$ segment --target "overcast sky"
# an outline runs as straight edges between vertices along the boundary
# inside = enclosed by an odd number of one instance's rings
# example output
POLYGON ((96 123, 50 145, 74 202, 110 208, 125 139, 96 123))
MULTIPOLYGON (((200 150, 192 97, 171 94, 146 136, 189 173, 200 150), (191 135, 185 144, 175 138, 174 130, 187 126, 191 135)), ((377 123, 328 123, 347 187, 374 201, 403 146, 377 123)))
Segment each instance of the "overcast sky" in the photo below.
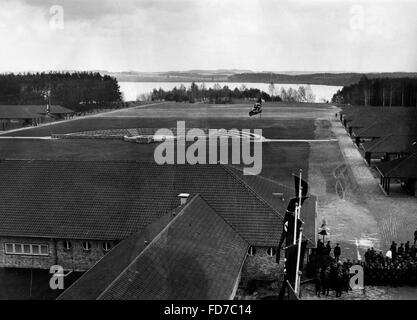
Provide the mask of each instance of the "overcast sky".
POLYGON ((379 71, 417 71, 417 1, 379 1, 375 0, 355 1, 332 0, 326 1, 304 0, 286 1, 276 0, 57 0, 0 0, 0 71, 59 70, 160 71, 198 69, 250 69, 256 71, 379 71))

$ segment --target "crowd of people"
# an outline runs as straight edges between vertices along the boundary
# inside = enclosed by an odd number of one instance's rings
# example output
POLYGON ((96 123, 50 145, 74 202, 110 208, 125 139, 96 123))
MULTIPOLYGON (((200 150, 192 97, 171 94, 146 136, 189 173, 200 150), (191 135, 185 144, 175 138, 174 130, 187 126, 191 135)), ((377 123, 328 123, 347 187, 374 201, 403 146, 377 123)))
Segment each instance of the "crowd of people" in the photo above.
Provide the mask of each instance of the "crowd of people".
POLYGON ((307 269, 308 275, 314 279, 316 295, 320 297, 322 295, 328 295, 331 288, 335 291, 336 297, 340 297, 343 291, 347 292, 350 288, 349 284, 350 280, 353 275, 350 270, 352 266, 357 265, 362 266, 364 278, 363 281, 364 285, 393 286, 397 286, 408 285, 412 286, 417 285, 417 229, 414 233, 414 243, 412 244, 408 241, 399 245, 393 241, 390 248, 385 254, 381 251, 377 251, 373 248, 369 248, 364 255, 364 260, 353 260, 347 259, 341 262, 341 248, 338 243, 333 249, 329 240, 325 245, 323 241, 319 240, 316 249, 310 254, 307 269))

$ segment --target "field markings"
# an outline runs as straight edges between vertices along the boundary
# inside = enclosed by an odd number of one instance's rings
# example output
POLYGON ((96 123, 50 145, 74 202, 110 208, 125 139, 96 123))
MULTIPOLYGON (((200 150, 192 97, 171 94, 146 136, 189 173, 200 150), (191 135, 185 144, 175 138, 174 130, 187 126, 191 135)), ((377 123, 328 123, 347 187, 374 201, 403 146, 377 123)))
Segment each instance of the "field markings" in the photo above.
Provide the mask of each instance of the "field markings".
POLYGON ((4 139, 6 140, 11 139, 30 140, 47 140, 56 139, 49 136, 34 137, 32 136, 0 136, 0 139, 4 139))

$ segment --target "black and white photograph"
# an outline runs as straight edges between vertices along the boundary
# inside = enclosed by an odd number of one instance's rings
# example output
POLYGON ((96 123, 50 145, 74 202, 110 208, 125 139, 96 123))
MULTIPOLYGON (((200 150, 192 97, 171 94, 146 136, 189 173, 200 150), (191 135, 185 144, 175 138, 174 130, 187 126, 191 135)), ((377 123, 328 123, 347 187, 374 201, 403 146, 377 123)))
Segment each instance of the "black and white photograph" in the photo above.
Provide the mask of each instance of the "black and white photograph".
POLYGON ((276 309, 287 300, 322 301, 323 305, 354 300, 417 300, 417 0, 0 0, 0 300, 144 300, 161 303, 154 315, 187 318, 232 316, 256 317, 260 300, 276 309))

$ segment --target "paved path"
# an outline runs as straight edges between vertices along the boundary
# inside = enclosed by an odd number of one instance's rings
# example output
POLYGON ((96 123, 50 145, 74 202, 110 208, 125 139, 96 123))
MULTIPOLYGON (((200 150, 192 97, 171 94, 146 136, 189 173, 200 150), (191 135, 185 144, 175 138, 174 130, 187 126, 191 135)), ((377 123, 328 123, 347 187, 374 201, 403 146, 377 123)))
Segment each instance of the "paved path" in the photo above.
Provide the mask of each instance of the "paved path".
POLYGON ((344 258, 356 259, 362 258, 365 250, 370 247, 383 251, 387 251, 392 240, 401 243, 412 239, 414 231, 417 227, 417 198, 408 195, 403 192, 393 193, 389 196, 384 195, 379 185, 379 179, 373 175, 372 169, 368 167, 361 154, 341 123, 334 118, 334 111, 330 127, 338 141, 336 145, 317 144, 311 145, 310 160, 313 164, 309 168, 309 179, 312 185, 311 192, 318 195, 318 225, 322 217, 326 217, 331 233, 330 239, 333 243, 337 242, 341 243, 344 258), (337 146, 343 158, 333 157, 332 153, 338 153, 337 146), (320 160, 323 164, 324 170, 320 164, 320 160))

